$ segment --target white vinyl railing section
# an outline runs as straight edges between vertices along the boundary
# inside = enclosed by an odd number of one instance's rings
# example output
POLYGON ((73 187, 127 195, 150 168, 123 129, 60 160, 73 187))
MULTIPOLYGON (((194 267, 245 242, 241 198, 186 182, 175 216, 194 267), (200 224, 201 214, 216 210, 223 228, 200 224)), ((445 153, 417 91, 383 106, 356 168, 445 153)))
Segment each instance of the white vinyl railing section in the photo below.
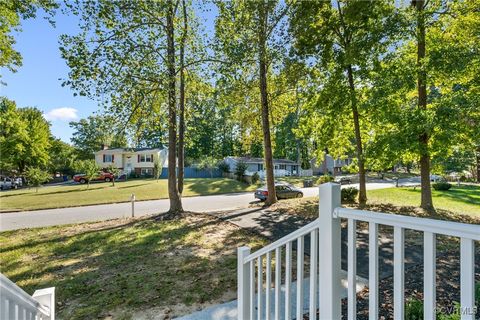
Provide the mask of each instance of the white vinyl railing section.
POLYGON ((307 225, 263 248, 251 254, 249 247, 238 247, 238 319, 303 319, 303 314, 308 314, 310 319, 341 319, 341 273, 341 219, 348 219, 348 232, 347 308, 347 319, 356 319, 356 227, 357 221, 367 222, 369 226, 369 319, 378 319, 379 310, 378 267, 378 229, 379 225, 393 226, 394 230, 394 267, 393 276, 394 298, 394 319, 404 319, 405 302, 404 295, 404 235, 406 228, 423 232, 424 244, 424 319, 435 319, 436 301, 436 235, 446 235, 460 238, 460 311, 462 320, 474 320, 475 315, 474 268, 474 251, 475 241, 480 241, 480 226, 460 223, 343 208, 340 207, 340 184, 329 183, 319 186, 319 218, 307 225), (308 263, 305 263, 305 240, 309 241, 310 245, 308 263), (296 259, 293 259, 292 248, 296 246, 296 259), (292 273, 292 267, 296 264, 296 272, 292 273))
POLYGON ((31 296, 24 291, 14 283, 0 273, 0 320, 55 320, 55 287, 38 290, 31 296))

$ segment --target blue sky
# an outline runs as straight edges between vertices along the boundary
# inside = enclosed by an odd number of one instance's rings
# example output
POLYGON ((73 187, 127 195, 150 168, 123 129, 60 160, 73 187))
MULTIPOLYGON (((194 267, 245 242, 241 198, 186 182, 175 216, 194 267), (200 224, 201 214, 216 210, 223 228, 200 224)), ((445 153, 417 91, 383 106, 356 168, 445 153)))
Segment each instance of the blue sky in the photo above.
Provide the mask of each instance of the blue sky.
MULTIPOLYGON (((69 69, 60 55, 58 40, 61 34, 77 34, 79 29, 77 17, 64 15, 58 12, 54 19, 56 23, 55 28, 39 14, 36 19, 27 20, 22 22, 22 31, 14 34, 16 41, 15 49, 20 52, 23 58, 23 64, 15 74, 4 68, 0 70, 2 76, 1 80, 7 84, 6 86, 0 85, 0 96, 4 96, 16 102, 18 107, 34 106, 43 111, 46 118, 50 121, 52 134, 66 142, 70 142, 72 131, 68 123, 88 116, 99 110, 97 102, 84 97, 74 97, 71 88, 61 86, 62 80, 67 78, 69 69)), ((207 11, 197 11, 204 24, 207 33, 213 33, 213 23, 216 11, 213 5, 209 5, 207 11)))

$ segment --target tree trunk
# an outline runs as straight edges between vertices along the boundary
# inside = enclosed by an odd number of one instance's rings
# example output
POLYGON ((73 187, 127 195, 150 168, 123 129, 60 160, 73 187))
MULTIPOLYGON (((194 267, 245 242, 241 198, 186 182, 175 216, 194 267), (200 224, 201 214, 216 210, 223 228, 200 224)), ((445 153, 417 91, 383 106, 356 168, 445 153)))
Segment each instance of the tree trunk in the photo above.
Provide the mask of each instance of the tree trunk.
POLYGON ((365 205, 367 200, 366 191, 366 181, 365 172, 363 151, 360 128, 359 117, 357 106, 357 102, 353 74, 353 70, 351 65, 348 65, 347 70, 349 86, 350 90, 351 102, 351 106, 354 124, 355 135, 356 149, 359 171, 359 203, 361 206, 365 205))
POLYGON ((167 50, 168 72, 168 108, 169 130, 168 162, 168 188, 170 204, 169 213, 175 214, 183 211, 181 200, 178 190, 177 184, 176 165, 176 128, 177 124, 176 115, 176 83, 175 60, 174 33, 174 14, 173 3, 169 2, 167 13, 167 50))
POLYGON ((273 161, 270 130, 269 117, 268 92, 267 81, 266 43, 267 21, 268 21, 268 13, 264 3, 259 4, 259 17, 261 22, 259 28, 259 76, 259 81, 261 101, 261 107, 262 125, 264 145, 264 151, 265 167, 267 182, 267 187, 268 195, 265 204, 270 205, 277 201, 275 187, 273 161))
POLYGON ((476 179, 480 184, 480 144, 477 148, 476 153, 476 179))
POLYGON ((184 21, 183 32, 180 47, 180 84, 179 88, 180 92, 179 103, 179 126, 178 149, 178 190, 180 194, 183 192, 184 184, 184 147, 185 125, 185 69, 184 65, 185 45, 188 27, 187 20, 187 11, 186 7, 185 0, 182 0, 183 14, 183 23, 184 21))
MULTIPOLYGON (((427 77, 426 72, 423 67, 424 60, 426 55, 426 49, 425 36, 426 32, 424 14, 424 8, 425 2, 422 0, 418 0, 415 2, 417 13, 417 60, 418 76, 417 80, 418 94, 418 108, 422 110, 427 110, 427 96, 426 85, 427 77)), ((429 142, 429 136, 427 132, 422 132, 419 137, 420 147, 420 163, 421 185, 421 207, 426 210, 430 211, 434 210, 432 199, 430 180, 430 157, 428 144, 429 142)))

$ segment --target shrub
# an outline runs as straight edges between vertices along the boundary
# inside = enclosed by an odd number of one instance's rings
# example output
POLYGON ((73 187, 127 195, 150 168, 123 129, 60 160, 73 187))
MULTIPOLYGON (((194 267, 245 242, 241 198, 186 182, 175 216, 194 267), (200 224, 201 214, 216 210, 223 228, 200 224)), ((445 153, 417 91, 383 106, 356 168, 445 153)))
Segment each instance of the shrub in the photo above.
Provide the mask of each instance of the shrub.
POLYGON ((341 190, 341 198, 342 202, 355 202, 358 194, 358 189, 357 189, 353 187, 348 187, 350 188, 345 188, 341 190))
POLYGON ((260 179, 260 177, 258 173, 256 171, 252 176, 251 181, 252 179, 252 184, 256 184, 260 179))
POLYGON ((334 181, 334 177, 329 175, 324 175, 320 177, 319 177, 317 181, 317 184, 321 184, 329 182, 334 181))
POLYGON ((243 176, 244 176, 246 171, 247 171, 248 166, 245 162, 239 161, 236 166, 235 173, 236 176, 239 181, 243 181, 243 176))
POLYGON ((447 182, 435 182, 437 183, 433 183, 432 186, 435 190, 441 190, 439 191, 449 190, 452 186, 453 185, 447 182))
POLYGON ((223 173, 228 173, 230 171, 230 167, 229 166, 225 161, 221 161, 218 165, 218 169, 223 173))
POLYGON ((415 299, 408 300, 405 307, 405 319, 410 320, 423 320, 423 301, 413 298, 415 299))
POLYGON ((37 193, 39 187, 42 183, 46 182, 51 179, 51 175, 47 172, 42 170, 43 169, 37 168, 32 167, 27 169, 26 176, 29 185, 35 187, 37 193))

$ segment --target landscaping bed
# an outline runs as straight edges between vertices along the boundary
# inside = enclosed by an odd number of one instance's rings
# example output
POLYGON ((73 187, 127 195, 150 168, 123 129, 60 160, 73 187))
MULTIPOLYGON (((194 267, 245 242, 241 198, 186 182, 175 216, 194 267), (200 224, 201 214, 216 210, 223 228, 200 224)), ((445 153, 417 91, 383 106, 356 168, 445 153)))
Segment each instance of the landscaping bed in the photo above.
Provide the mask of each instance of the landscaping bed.
POLYGON ((56 227, 12 231, 0 233, 0 259, 2 263, 2 272, 31 295, 35 289, 56 286, 57 315, 59 319, 127 319, 148 318, 149 313, 165 319, 189 313, 212 304, 231 300, 236 297, 237 258, 236 248, 246 244, 255 250, 266 244, 266 240, 243 230, 231 224, 206 215, 190 213, 179 219, 168 221, 157 221, 155 217, 139 219, 120 220, 56 227))

